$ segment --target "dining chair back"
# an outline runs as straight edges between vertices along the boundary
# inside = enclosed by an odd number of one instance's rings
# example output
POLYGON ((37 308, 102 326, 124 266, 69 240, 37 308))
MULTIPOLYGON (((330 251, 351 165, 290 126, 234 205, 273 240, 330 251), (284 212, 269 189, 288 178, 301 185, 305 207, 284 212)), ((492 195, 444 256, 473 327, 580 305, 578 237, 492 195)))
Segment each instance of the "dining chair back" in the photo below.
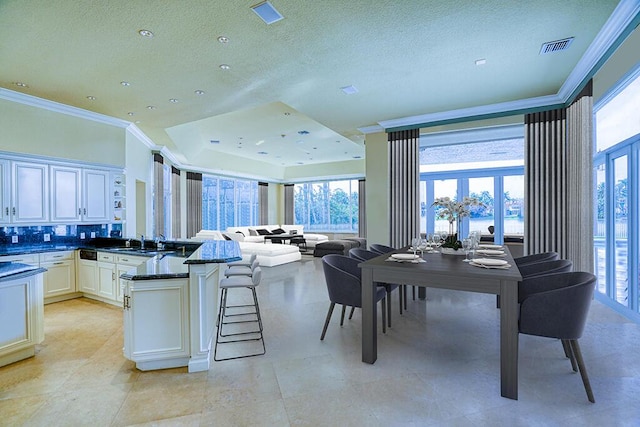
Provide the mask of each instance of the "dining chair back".
MULTIPOLYGON (((362 308, 361 285, 361 271, 358 265, 361 261, 341 255, 333 254, 329 254, 322 257, 322 261, 324 274, 330 301, 330 305, 320 339, 324 339, 335 305, 336 304, 342 304, 341 326, 343 325, 346 308, 348 306, 362 308)), ((382 305, 383 332, 386 332, 386 307, 385 300, 386 292, 383 287, 378 287, 376 291, 376 302, 380 301, 382 305)))
POLYGON ((392 252, 396 250, 395 248, 386 245, 378 244, 374 244, 370 245, 370 250, 379 254, 384 254, 392 252))
POLYGON ((380 254, 376 252, 371 251, 361 248, 353 248, 349 250, 349 257, 356 259, 362 262, 378 257, 380 254))
POLYGON ((529 292, 520 303, 519 332, 523 334, 560 339, 565 347, 565 353, 570 359, 574 371, 579 369, 589 402, 595 401, 578 342, 583 333, 596 282, 596 278, 593 274, 585 272, 566 272, 539 276, 522 280, 529 292))
POLYGON ((550 261, 559 259, 559 254, 556 252, 549 251, 551 252, 538 253, 521 257, 514 258, 514 261, 519 268, 525 265, 532 264, 540 262, 550 261))

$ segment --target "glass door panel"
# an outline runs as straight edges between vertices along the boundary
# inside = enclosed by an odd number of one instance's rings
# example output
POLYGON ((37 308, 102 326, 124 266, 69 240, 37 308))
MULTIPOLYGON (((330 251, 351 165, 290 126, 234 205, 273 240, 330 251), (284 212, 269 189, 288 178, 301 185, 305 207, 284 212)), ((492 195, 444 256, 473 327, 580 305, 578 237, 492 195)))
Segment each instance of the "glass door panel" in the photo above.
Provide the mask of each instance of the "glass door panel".
POLYGON ((594 234, 594 273, 597 278, 597 290, 603 294, 607 294, 607 281, 606 264, 607 256, 606 233, 607 214, 606 205, 606 170, 604 164, 598 164, 595 169, 595 206, 594 219, 595 217, 594 234))
MULTIPOLYGON (((457 179, 448 179, 444 180, 434 180, 434 199, 442 197, 449 197, 455 200, 457 193, 457 179)), ((449 224, 447 219, 437 218, 436 216, 434 231, 448 233, 449 231, 449 224)), ((434 202, 432 201, 429 203, 430 209, 434 209, 430 205, 434 202)))
POLYGON ((615 284, 615 298, 617 302, 627 307, 629 306, 628 271, 627 265, 628 253, 628 201, 627 189, 628 167, 628 156, 624 155, 613 159, 613 175, 614 179, 613 196, 614 232, 614 248, 615 284))
POLYGON ((504 176, 503 181, 503 199, 504 227, 503 229, 504 235, 515 236, 524 236, 524 216, 525 212, 524 183, 524 175, 516 175, 514 176, 504 176))
POLYGON ((469 222, 469 231, 479 231, 484 235, 490 235, 489 226, 494 226, 494 177, 483 177, 481 178, 471 178, 468 180, 469 186, 469 196, 476 198, 486 206, 471 206, 469 222))

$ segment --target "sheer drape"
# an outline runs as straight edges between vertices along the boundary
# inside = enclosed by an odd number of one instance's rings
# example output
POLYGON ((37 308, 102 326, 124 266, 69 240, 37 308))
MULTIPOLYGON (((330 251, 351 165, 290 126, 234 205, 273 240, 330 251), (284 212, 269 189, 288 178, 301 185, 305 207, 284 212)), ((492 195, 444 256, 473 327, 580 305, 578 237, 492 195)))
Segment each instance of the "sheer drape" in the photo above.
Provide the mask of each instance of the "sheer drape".
POLYGON ((159 153, 154 153, 153 156, 154 160, 153 167, 153 181, 154 185, 153 192, 153 237, 159 236, 164 233, 164 223, 165 225, 164 216, 164 182, 163 177, 164 171, 163 167, 164 159, 159 153))
POLYGON ((365 191, 366 183, 364 179, 358 180, 358 233, 359 237, 366 238, 366 212, 365 205, 366 207, 365 198, 366 195, 365 191))
POLYGON ((574 264, 574 269, 581 271, 593 271, 592 238, 592 170, 592 111, 591 82, 585 89, 569 107, 565 108, 529 114, 525 115, 525 138, 526 152, 525 157, 526 199, 525 231, 526 253, 530 254, 549 251, 557 251, 562 258, 570 259, 574 264))
POLYGON ((412 238, 419 234, 419 209, 420 205, 419 184, 419 129, 393 132, 388 133, 389 151, 390 195, 390 245, 394 247, 400 247, 410 244, 412 238))
POLYGON ((294 224, 294 184, 285 184, 284 189, 284 220, 285 224, 294 224))
POLYGON ((268 217, 268 212, 269 208, 268 203, 268 183, 264 182, 259 182, 258 185, 259 219, 259 224, 269 224, 268 217))
POLYGON ((171 233, 171 237, 175 239, 181 238, 181 209, 180 202, 181 198, 180 191, 180 170, 172 166, 171 171, 171 183, 172 223, 171 221, 172 228, 171 233))
POLYGON ((195 236, 196 233, 202 229, 202 173, 187 172, 186 190, 187 194, 186 204, 187 209, 186 213, 187 217, 187 238, 191 238, 195 236))

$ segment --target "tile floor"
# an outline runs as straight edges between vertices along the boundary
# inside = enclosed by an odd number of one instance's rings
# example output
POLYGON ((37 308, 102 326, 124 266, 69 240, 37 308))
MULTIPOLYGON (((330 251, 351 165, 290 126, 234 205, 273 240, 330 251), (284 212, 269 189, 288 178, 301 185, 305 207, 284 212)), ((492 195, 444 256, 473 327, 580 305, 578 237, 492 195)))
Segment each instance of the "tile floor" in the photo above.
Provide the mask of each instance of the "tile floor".
POLYGON ((594 300, 585 334, 581 342, 597 403, 588 403, 579 375, 573 373, 558 341, 524 336, 520 338, 519 401, 499 397, 498 318, 494 296, 428 289, 428 301, 410 301, 407 313, 399 317, 395 294, 393 328, 379 338, 379 359, 373 366, 360 362, 360 318, 358 313, 340 329, 338 309, 323 343, 319 339, 328 304, 320 259, 304 256, 301 262, 266 269, 259 293, 265 327, 267 355, 253 358, 215 363, 208 372, 188 374, 184 368, 143 373, 122 356, 121 309, 83 298, 45 306, 46 338, 35 357, 0 369, 0 426, 121 426, 125 425, 230 426, 405 426, 567 426, 640 426, 640 325, 634 324, 594 300))

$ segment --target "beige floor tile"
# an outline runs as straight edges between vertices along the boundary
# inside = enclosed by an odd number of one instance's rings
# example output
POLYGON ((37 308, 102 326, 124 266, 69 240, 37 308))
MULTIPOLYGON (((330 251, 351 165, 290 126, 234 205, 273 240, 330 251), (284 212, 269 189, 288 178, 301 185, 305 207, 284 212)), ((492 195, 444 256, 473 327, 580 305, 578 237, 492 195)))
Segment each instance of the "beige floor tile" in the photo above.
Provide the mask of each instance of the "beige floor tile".
POLYGON ((248 403, 240 405, 220 405, 210 410, 203 412, 200 425, 203 426, 216 426, 259 427, 261 426, 268 427, 290 426, 289 420, 285 409, 282 400, 272 400, 272 401, 248 403))

